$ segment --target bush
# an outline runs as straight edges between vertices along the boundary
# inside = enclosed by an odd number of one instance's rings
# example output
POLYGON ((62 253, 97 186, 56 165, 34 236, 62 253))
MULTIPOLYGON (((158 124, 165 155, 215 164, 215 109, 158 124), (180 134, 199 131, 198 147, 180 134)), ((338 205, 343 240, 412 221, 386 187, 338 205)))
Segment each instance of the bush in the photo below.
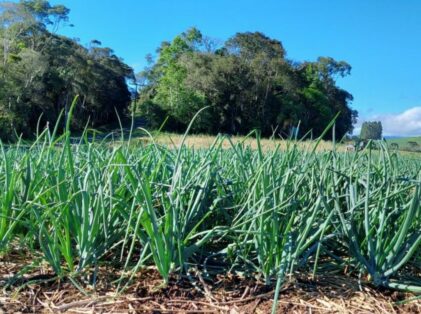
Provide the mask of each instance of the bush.
POLYGON ((23 128, 23 121, 22 121, 12 114, 3 112, 0 109, 0 140, 7 142, 12 141, 16 134, 20 134, 23 128))
POLYGON ((420 146, 417 142, 413 141, 408 141, 408 145, 410 150, 413 151, 421 151, 420 146))
POLYGON ((148 128, 154 130, 160 129, 163 124, 166 131, 176 131, 181 129, 185 129, 186 126, 179 123, 169 112, 159 105, 152 101, 147 101, 139 105, 138 112, 142 117, 146 119, 146 123, 148 128))
POLYGON ((138 109, 139 113, 147 119, 147 126, 152 129, 156 129, 159 128, 164 121, 167 115, 167 112, 157 105, 151 101, 148 101, 140 105, 138 109))
POLYGON ((391 143, 390 146, 391 150, 392 149, 398 150, 399 148, 399 144, 395 143, 391 143))

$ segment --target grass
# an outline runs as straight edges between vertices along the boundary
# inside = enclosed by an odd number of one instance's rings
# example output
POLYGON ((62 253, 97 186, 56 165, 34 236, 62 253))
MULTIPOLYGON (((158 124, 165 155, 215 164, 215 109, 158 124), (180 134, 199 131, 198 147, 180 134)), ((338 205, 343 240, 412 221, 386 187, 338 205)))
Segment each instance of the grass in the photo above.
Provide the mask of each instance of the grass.
POLYGON ((417 136, 419 137, 412 137, 398 138, 388 139, 387 141, 389 145, 392 145, 392 143, 397 144, 400 150, 409 151, 421 151, 421 136, 417 136), (411 145, 410 142, 415 143, 419 146, 414 146, 414 144, 411 145))
POLYGON ((78 144, 70 144, 70 134, 68 130, 58 137, 46 129, 30 147, 1 146, 0 173, 0 253, 5 258, 14 251, 29 252, 33 258, 9 281, 10 285, 28 272, 39 269, 46 264, 57 279, 67 278, 83 291, 86 280, 95 287, 101 266, 112 267, 122 275, 114 283, 120 293, 142 268, 155 266, 161 277, 163 286, 168 285, 171 276, 187 276, 191 268, 199 268, 206 278, 228 273, 240 273, 246 277, 260 279, 265 285, 276 287, 275 302, 283 284, 299 273, 308 273, 315 278, 331 272, 360 279, 376 287, 421 293, 420 263, 421 231, 421 162, 390 151, 383 144, 375 153, 369 149, 356 153, 344 153, 340 147, 319 141, 306 142, 232 138, 221 136, 215 138, 203 137, 171 139, 179 145, 168 145, 167 136, 149 139, 147 143, 132 140, 107 143, 82 141, 78 144))
MULTIPOLYGON (((253 136, 231 136, 227 137, 221 137, 222 142, 221 147, 223 149, 230 149, 234 143, 234 145, 241 144, 254 150, 258 149, 258 143, 253 136)), ((184 144, 187 147, 195 149, 206 149, 210 147, 215 140, 215 136, 199 134, 197 135, 189 135, 186 139, 184 144)), ((154 134, 153 141, 159 144, 164 145, 175 150, 179 145, 183 136, 179 134, 172 133, 160 132, 161 133, 154 134)), ((259 139, 259 144, 264 151, 274 150, 279 146, 279 150, 286 150, 289 144, 288 140, 278 139, 269 139, 265 138, 263 139, 259 139)), ((317 152, 322 152, 332 150, 333 146, 331 142, 325 141, 321 141, 317 148, 317 152)), ((296 143, 298 148, 308 150, 314 146, 314 141, 300 141, 296 143)), ((151 138, 143 136, 146 135, 140 131, 137 138, 135 138, 134 143, 139 142, 146 144, 151 142, 151 138)), ((337 150, 345 152, 346 150, 345 145, 337 145, 337 150)))

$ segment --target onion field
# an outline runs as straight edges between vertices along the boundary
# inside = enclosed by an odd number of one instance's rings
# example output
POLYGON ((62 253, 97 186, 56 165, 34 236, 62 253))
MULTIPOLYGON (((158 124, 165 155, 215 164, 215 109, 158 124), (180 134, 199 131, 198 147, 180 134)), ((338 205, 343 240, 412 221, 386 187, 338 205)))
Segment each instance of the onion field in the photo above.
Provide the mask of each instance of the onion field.
POLYGON ((389 151, 385 145, 376 145, 380 149, 345 153, 335 151, 317 152, 315 141, 313 149, 301 150, 294 141, 288 141, 286 149, 263 150, 256 137, 257 150, 238 143, 224 150, 221 145, 231 140, 220 135, 208 149, 189 149, 181 143, 178 150, 152 143, 148 145, 134 145, 128 141, 114 143, 89 141, 83 136, 79 144, 71 144, 68 132, 58 136, 45 130, 32 145, 1 146, 0 171, 0 259, 7 260, 9 253, 18 251, 29 256, 26 264, 4 284, 11 285, 25 275, 47 268, 55 280, 66 278, 83 290, 85 284, 95 285, 98 268, 104 265, 115 268, 120 277, 113 283, 118 291, 123 291, 137 272, 147 267, 154 267, 161 277, 163 286, 167 285, 171 277, 189 274, 191 268, 199 269, 204 278, 211 278, 217 274, 240 273, 245 277, 254 278, 275 289, 273 311, 282 286, 298 274, 306 273, 315 277, 326 272, 354 278, 378 288, 421 293, 421 162, 389 151))

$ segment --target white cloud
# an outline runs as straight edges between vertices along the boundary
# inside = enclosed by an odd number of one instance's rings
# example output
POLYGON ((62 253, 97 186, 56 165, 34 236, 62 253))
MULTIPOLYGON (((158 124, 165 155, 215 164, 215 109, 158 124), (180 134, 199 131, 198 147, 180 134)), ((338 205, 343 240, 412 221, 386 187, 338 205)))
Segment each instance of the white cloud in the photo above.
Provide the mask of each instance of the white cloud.
POLYGON ((367 121, 381 121, 383 128, 383 136, 421 136, 421 106, 417 106, 409 109, 401 113, 397 114, 390 114, 376 115, 371 117, 367 119, 360 119, 354 129, 354 134, 359 134, 361 127, 362 122, 367 121))

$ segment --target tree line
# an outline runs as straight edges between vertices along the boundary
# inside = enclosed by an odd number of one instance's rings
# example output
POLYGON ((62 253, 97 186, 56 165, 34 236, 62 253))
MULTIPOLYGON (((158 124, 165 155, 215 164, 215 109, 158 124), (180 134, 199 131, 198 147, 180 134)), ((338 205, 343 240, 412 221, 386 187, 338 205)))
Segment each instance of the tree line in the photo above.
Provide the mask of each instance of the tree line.
POLYGON ((162 128, 172 131, 184 131, 197 111, 206 106, 211 106, 201 114, 193 125, 192 132, 214 133, 245 134, 257 128, 265 137, 276 133, 288 137, 299 124, 300 136, 309 131, 313 137, 319 136, 332 119, 340 112, 336 125, 336 134, 341 137, 352 130, 358 113, 349 106, 353 98, 351 94, 337 86, 336 79, 350 74, 351 67, 348 63, 321 56, 316 62, 296 62, 286 58, 286 52, 281 42, 258 32, 238 33, 220 45, 205 36, 197 28, 192 28, 175 37, 171 42, 164 41, 157 50, 156 60, 149 56, 149 66, 139 74, 140 89, 139 108, 141 114, 147 117, 151 127, 162 128))
POLYGON ((63 24, 68 22, 69 9, 62 5, 53 6, 46 0, 25 0, 17 3, 11 2, 0 3, 0 139, 11 140, 17 136, 32 137, 37 128, 42 128, 49 124, 54 126, 61 112, 65 115, 74 97, 79 94, 79 101, 75 109, 72 125, 73 130, 81 130, 87 125, 94 127, 114 121, 117 114, 125 115, 132 98, 132 93, 128 87, 128 81, 135 79, 133 70, 114 54, 113 49, 101 47, 100 41, 93 41, 86 47, 79 44, 77 40, 58 35, 54 32, 63 24))
POLYGON ((336 85, 337 78, 349 75, 352 67, 347 63, 323 56, 312 62, 298 62, 288 59, 282 43, 259 32, 237 33, 222 44, 205 36, 195 27, 182 33, 169 42, 165 41, 158 47, 156 57, 148 56, 148 66, 135 77, 133 70, 109 48, 101 47, 101 42, 94 40, 84 47, 77 40, 56 34, 57 29, 68 22, 69 9, 62 5, 51 5, 47 0, 22 0, 18 2, 1 2, 0 7, 0 140, 12 140, 19 136, 32 137, 38 129, 55 124, 61 113, 65 116, 74 97, 80 95, 72 123, 73 130, 82 130, 85 126, 96 127, 114 122, 119 114, 122 118, 130 112, 132 100, 136 97, 137 113, 145 117, 150 127, 179 132, 184 131, 196 112, 204 107, 210 107, 201 113, 191 131, 212 134, 220 133, 237 134, 246 134, 257 128, 265 137, 273 134, 289 136, 292 132, 302 136, 309 131, 313 137, 319 136, 336 114, 340 113, 336 123, 336 133, 339 138, 352 130, 358 113, 349 106, 353 96, 336 85))

